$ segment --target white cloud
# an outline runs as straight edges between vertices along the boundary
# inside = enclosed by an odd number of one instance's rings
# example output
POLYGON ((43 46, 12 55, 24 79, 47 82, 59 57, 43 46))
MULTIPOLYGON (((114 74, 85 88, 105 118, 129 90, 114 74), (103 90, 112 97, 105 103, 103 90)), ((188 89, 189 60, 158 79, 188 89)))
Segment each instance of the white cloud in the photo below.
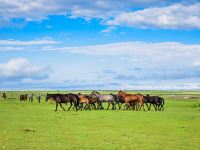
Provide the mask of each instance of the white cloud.
POLYGON ((101 33, 106 34, 107 34, 111 32, 116 29, 118 29, 116 28, 118 27, 110 26, 105 29, 101 30, 101 33))
MULTIPOLYGON (((67 89, 73 88, 74 89, 79 88, 84 89, 95 87, 98 89, 115 89, 119 88, 130 89, 198 89, 200 86, 200 79, 199 81, 200 71, 199 64, 200 48, 200 44, 187 44, 176 42, 164 42, 158 43, 138 42, 135 41, 131 42, 125 42, 97 45, 73 47, 62 46, 64 44, 58 44, 50 46, 44 45, 38 45, 35 50, 35 54, 40 55, 36 52, 46 51, 47 55, 49 51, 60 52, 67 57, 67 53, 74 53, 73 60, 77 60, 75 62, 67 59, 62 61, 62 64, 52 64, 54 65, 49 78, 46 79, 44 75, 46 71, 42 67, 33 65, 25 59, 21 58, 12 59, 6 63, 0 65, 0 80, 7 78, 6 83, 14 78, 22 82, 16 84, 17 86, 23 83, 24 88, 28 84, 32 84, 36 87, 39 86, 48 87, 49 83, 53 83, 52 87, 56 88, 60 86, 67 89), (62 71, 64 66, 66 71, 62 71), (79 54, 76 58, 75 54, 79 54)), ((16 47, 16 45, 23 50, 33 49, 32 46, 24 46, 24 44, 15 43, 17 44, 10 47, 16 47)))
POLYGON ((44 37, 42 38, 37 39, 28 41, 22 41, 10 39, 6 40, 0 40, 0 51, 15 51, 30 50, 34 50, 39 48, 37 47, 51 45, 61 44, 61 42, 57 41, 54 40, 48 37, 44 37))
POLYGON ((72 47, 64 46, 62 42, 51 40, 45 40, 40 40, 23 41, 11 40, 0 40, 0 50, 3 51, 17 51, 15 50, 22 51, 52 51, 65 52, 70 53, 87 55, 102 56, 117 56, 121 60, 125 60, 125 61, 129 60, 129 62, 145 63, 146 61, 150 61, 155 64, 158 62, 163 62, 164 65, 173 61, 177 63, 176 65, 180 65, 186 62, 191 65, 196 66, 200 63, 196 60, 198 60, 200 55, 200 44, 187 44, 176 42, 161 42, 153 43, 137 41, 127 42, 116 43, 96 45, 84 46, 76 46, 72 47), (183 59, 187 60, 181 61, 183 59))
POLYGON ((12 46, 26 46, 41 45, 47 45, 54 44, 58 44, 61 42, 55 41, 51 39, 45 38, 47 39, 43 38, 45 39, 39 39, 28 41, 11 40, 0 40, 0 46, 7 46, 5 45, 12 46))
POLYGON ((189 56, 187 57, 194 56, 200 56, 200 45, 198 44, 185 44, 177 42, 165 42, 157 43, 139 42, 135 41, 137 42, 125 42, 108 44, 96 45, 87 46, 71 47, 54 47, 50 46, 46 47, 42 47, 42 50, 47 51, 57 51, 64 52, 77 53, 87 55, 95 55, 100 56, 98 55, 107 56, 127 56, 141 58, 141 60, 145 56, 152 57, 152 56, 156 57, 160 57, 171 58, 179 56, 189 56))
MULTIPOLYGON (((139 28, 153 28, 176 29, 200 29, 200 3, 196 0, 191 0, 190 4, 185 0, 181 0, 171 1, 169 0, 160 2, 160 0, 139 0, 141 1, 133 0, 114 1, 112 0, 98 0, 94 1, 88 0, 27 0, 0 0, 0 26, 23 26, 26 21, 35 21, 47 19, 52 15, 63 15, 68 17, 73 18, 81 17, 87 20, 94 18, 99 18, 105 21, 107 25, 116 26, 124 25, 139 28), (21 19, 20 23, 17 23, 11 19, 21 19), (142 8, 142 10, 137 10, 137 8, 142 8)), ((109 32, 111 29, 106 29, 101 32, 109 32)))
POLYGON ((192 64, 192 66, 199 67, 200 67, 200 60, 194 60, 192 64))
POLYGON ((165 7, 157 7, 147 8, 143 10, 141 10, 130 12, 125 12, 117 16, 112 20, 107 21, 107 25, 110 25, 123 26, 123 25, 132 27, 141 28, 152 28, 173 29, 200 29, 200 3, 188 4, 184 4, 186 5, 179 3, 181 4, 176 4, 165 7))
POLYGON ((47 18, 50 15, 70 15, 79 17, 100 18, 110 17, 118 12, 132 7, 141 6, 147 6, 152 4, 156 4, 159 0, 139 0, 141 1, 133 0, 116 1, 110 0, 97 0, 93 1, 89 0, 0 0, 0 15, 4 18, 23 18, 27 20, 39 20, 47 18))
POLYGON ((40 77, 41 73, 43 73, 44 69, 45 68, 43 68, 29 64, 31 63, 27 60, 23 58, 14 58, 3 64, 0 64, 0 78, 25 78, 30 77, 28 78, 35 77, 40 77))

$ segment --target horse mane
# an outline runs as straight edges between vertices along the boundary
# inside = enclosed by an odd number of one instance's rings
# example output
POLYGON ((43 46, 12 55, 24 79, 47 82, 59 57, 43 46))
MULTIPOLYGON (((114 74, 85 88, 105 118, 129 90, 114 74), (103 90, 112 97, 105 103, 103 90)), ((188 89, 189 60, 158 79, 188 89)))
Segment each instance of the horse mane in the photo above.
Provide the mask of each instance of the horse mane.
POLYGON ((92 94, 95 93, 100 94, 98 91, 94 90, 92 93, 92 94))

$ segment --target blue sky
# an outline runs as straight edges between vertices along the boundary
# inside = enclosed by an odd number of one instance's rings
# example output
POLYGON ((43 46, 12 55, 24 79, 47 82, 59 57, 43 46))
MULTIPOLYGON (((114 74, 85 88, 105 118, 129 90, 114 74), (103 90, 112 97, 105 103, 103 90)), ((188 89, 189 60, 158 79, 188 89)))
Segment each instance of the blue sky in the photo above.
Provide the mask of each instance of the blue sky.
POLYGON ((169 0, 143 0, 139 1, 133 0, 96 0, 94 1, 86 0, 14 0, 10 1, 6 0, 0 0, 0 90, 59 89, 65 90, 78 89, 120 89, 124 90, 157 89, 161 90, 182 89, 200 89, 200 0, 179 0, 175 1, 169 0))

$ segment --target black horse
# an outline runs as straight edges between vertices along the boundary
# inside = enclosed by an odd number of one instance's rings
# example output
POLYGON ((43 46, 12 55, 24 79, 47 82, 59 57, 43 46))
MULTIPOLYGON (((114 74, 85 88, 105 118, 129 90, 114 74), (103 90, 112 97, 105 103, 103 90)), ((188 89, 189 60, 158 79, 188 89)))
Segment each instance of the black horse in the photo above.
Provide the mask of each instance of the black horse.
POLYGON ((70 110, 73 105, 74 105, 73 110, 75 106, 77 112, 78 110, 78 108, 80 100, 77 94, 70 93, 65 95, 69 95, 68 96, 70 100, 70 107, 68 108, 68 112, 70 110))
POLYGON ((66 111, 64 107, 63 108, 62 103, 70 103, 70 107, 68 108, 68 112, 69 111, 73 104, 74 104, 74 105, 76 109, 76 111, 78 111, 77 107, 79 103, 79 99, 78 99, 72 94, 49 94, 47 93, 46 99, 46 103, 49 99, 52 99, 56 101, 56 107, 55 111, 57 111, 58 104, 59 104, 61 108, 65 111, 66 111))
POLYGON ((121 109, 121 105, 125 102, 124 101, 123 97, 119 96, 115 94, 111 94, 113 93, 109 94, 112 95, 114 97, 115 101, 115 108, 116 110, 116 105, 118 105, 118 109, 120 110, 121 109))
POLYGON ((157 110, 161 111, 162 110, 163 112, 164 108, 164 99, 162 97, 156 96, 151 96, 148 95, 144 96, 144 100, 143 98, 145 105, 146 103, 146 105, 149 111, 151 107, 152 104, 156 112, 157 110), (149 102, 150 106, 148 106, 148 104, 149 102))
POLYGON ((24 95, 20 95, 20 101, 27 101, 28 94, 22 94, 24 95))

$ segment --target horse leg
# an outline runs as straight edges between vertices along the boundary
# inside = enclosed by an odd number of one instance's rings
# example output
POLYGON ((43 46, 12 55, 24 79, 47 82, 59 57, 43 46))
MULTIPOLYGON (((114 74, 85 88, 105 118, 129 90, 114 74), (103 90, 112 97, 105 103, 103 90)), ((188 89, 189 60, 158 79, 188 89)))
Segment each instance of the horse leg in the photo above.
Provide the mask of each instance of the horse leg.
POLYGON ((95 109, 96 111, 96 106, 93 102, 92 104, 94 110, 95 109))
POLYGON ((72 106, 72 102, 70 100, 70 107, 68 108, 68 112, 72 106))
POLYGON ((115 104, 113 100, 111 104, 112 104, 112 110, 115 110, 115 104))
POLYGON ((148 111, 148 106, 147 102, 145 102, 147 109, 148 111))
POLYGON ((142 102, 141 101, 144 112, 145 111, 146 111, 144 107, 144 103, 142 102))
POLYGON ((99 109, 102 110, 104 109, 102 105, 102 101, 100 101, 99 104, 99 109))
POLYGON ((97 110, 96 106, 93 102, 93 105, 95 109, 96 110, 97 110))
POLYGON ((133 102, 133 110, 137 109, 136 108, 136 102, 133 102))
POLYGON ((103 110, 104 109, 102 100, 100 103, 101 105, 101 109, 103 110))
POLYGON ((125 110, 125 108, 127 105, 127 103, 124 104, 124 109, 122 110, 125 110))
POLYGON ((136 111, 138 111, 138 109, 140 106, 139 107, 139 102, 136 102, 136 111))
POLYGON ((108 106, 106 110, 108 110, 110 106, 110 102, 108 102, 108 106))
POLYGON ((162 111, 164 111, 164 102, 162 100, 162 111))
POLYGON ((65 111, 66 111, 64 107, 63 107, 61 103, 59 103, 60 107, 65 111))
POLYGON ((153 104, 153 105, 155 109, 156 112, 157 110, 157 105, 153 104))
POLYGON ((88 108, 86 103, 83 104, 85 104, 84 109, 85 110, 89 109, 88 108))
POLYGON ((57 111, 58 103, 57 101, 56 103, 56 107, 55 111, 57 111))
POLYGON ((83 103, 81 103, 80 105, 80 109, 82 112, 83 107, 83 103))
POLYGON ((119 111, 121 108, 122 103, 120 103, 119 101, 118 105, 119 111))
POLYGON ((151 107, 151 102, 148 109, 149 111, 151 107))
POLYGON ((88 109, 91 110, 91 107, 89 103, 87 103, 88 109))
POLYGON ((133 110, 132 106, 129 102, 128 105, 128 106, 130 110, 133 110))

